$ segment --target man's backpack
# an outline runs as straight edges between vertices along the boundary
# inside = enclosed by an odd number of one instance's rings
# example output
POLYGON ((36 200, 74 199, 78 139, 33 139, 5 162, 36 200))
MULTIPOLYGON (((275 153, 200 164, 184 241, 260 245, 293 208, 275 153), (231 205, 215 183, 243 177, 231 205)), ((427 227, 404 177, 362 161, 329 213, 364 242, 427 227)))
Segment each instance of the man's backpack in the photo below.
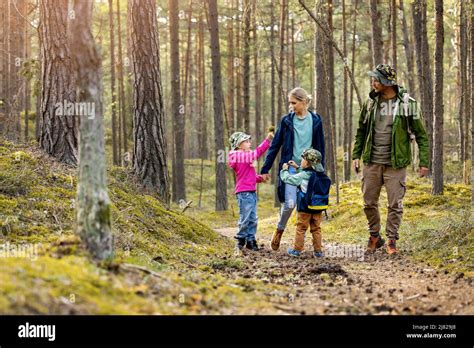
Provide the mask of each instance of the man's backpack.
POLYGON ((326 210, 329 205, 329 193, 331 184, 331 180, 326 174, 322 172, 318 172, 314 171, 311 175, 308 183, 307 192, 303 193, 300 189, 298 192, 298 211, 303 211, 313 213, 319 213, 326 210))

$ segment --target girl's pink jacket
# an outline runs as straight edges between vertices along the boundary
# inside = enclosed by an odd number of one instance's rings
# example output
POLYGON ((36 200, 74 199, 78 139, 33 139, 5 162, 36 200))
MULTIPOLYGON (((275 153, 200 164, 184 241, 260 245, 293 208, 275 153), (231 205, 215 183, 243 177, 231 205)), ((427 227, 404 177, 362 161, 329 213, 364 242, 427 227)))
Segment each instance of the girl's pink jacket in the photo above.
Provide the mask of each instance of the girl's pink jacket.
POLYGON ((256 184, 262 182, 264 178, 260 175, 257 175, 253 162, 261 157, 268 149, 270 145, 270 141, 266 138, 254 151, 245 151, 238 150, 229 152, 228 159, 229 166, 236 172, 236 182, 235 193, 247 191, 256 191, 256 184))

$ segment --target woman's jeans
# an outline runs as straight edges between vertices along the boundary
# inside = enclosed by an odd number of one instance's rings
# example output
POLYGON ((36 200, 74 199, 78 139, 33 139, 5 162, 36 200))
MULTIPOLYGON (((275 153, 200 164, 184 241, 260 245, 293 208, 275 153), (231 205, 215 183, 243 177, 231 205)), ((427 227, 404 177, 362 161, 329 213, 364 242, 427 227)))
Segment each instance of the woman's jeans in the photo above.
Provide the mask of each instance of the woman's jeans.
MULTIPOLYGON (((297 200, 297 187, 292 185, 285 184, 285 200, 281 208, 280 213, 280 219, 277 228, 280 230, 284 230, 289 219, 293 211, 296 206, 297 200)), ((296 170, 292 167, 288 168, 290 175, 296 174, 296 170)))
POLYGON ((257 197, 256 192, 238 192, 236 196, 238 204, 240 217, 238 223, 238 232, 235 238, 240 239, 244 239, 248 241, 252 241, 256 239, 255 237, 257 229, 257 224, 258 220, 257 215, 257 197))

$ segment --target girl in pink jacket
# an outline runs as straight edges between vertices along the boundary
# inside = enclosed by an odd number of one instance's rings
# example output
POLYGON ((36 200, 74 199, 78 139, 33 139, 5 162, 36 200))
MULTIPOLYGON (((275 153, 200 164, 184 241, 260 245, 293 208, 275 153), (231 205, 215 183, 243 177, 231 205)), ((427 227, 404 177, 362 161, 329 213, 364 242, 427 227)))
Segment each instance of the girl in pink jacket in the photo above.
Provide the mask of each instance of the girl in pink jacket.
POLYGON ((273 133, 270 132, 267 137, 255 150, 251 150, 251 145, 250 136, 242 132, 234 132, 229 140, 231 147, 228 158, 229 165, 234 171, 236 175, 236 185, 235 192, 239 208, 239 212, 238 231, 236 236, 237 242, 236 248, 242 250, 245 246, 249 249, 257 251, 258 247, 255 237, 257 228, 257 223, 258 219, 256 210, 257 206, 256 183, 266 182, 269 178, 269 174, 257 175, 254 164, 267 150, 273 137, 273 133))

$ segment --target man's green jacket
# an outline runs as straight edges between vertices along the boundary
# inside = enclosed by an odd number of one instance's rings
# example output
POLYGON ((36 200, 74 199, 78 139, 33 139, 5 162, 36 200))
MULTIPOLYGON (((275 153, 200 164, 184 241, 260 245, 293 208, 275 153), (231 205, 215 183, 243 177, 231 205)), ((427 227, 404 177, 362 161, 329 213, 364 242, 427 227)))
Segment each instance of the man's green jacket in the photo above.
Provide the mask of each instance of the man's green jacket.
MULTIPOLYGON (((392 138, 391 159, 392 167, 397 169, 407 167, 411 162, 411 156, 410 137, 411 133, 415 138, 419 149, 419 167, 428 167, 429 159, 429 148, 427 135, 421 117, 421 110, 417 102, 411 98, 403 87, 397 86, 398 91, 394 109, 395 113, 392 128, 392 138)), ((370 162, 373 139, 375 116, 379 102, 379 94, 372 90, 369 95, 369 99, 364 104, 360 113, 354 148, 352 155, 352 159, 361 159, 366 164, 370 162)))

